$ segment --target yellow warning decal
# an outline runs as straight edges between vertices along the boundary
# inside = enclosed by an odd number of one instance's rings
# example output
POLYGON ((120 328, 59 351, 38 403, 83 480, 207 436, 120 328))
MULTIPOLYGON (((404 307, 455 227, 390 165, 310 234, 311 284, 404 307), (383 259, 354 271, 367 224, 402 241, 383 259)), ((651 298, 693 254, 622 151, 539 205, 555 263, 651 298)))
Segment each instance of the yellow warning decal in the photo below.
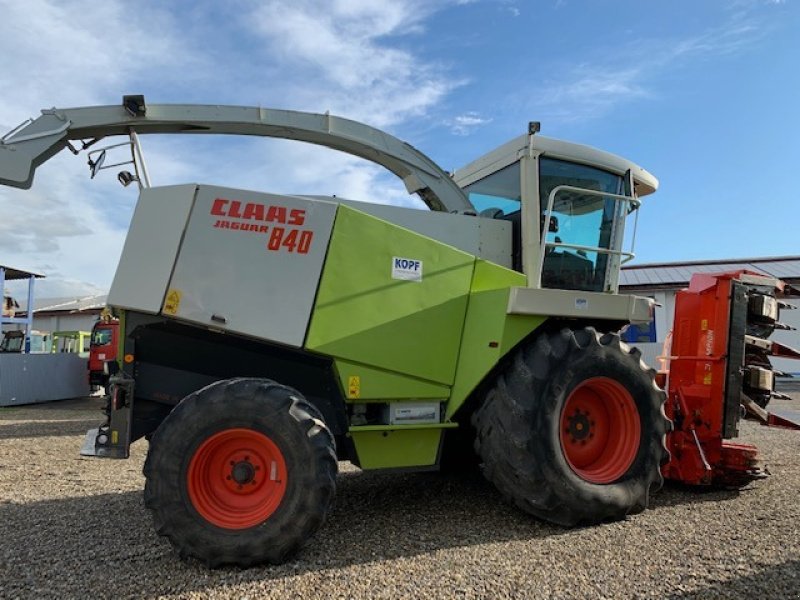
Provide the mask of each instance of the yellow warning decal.
POLYGON ((118 430, 112 430, 111 433, 111 443, 114 444, 118 444, 119 434, 118 430))
POLYGON ((348 384, 347 397, 349 398, 356 399, 360 398, 360 376, 348 376, 348 384))
POLYGON ((706 385, 711 385, 712 381, 712 374, 713 373, 710 372, 706 373, 703 379, 703 384, 706 385))
POLYGON ((179 309, 182 296, 182 291, 175 289, 171 289, 168 293, 166 297, 163 309, 163 313, 167 315, 176 315, 179 309))
POLYGON ((708 320, 706 319, 702 319, 701 322, 701 331, 706 331, 708 328, 708 320))

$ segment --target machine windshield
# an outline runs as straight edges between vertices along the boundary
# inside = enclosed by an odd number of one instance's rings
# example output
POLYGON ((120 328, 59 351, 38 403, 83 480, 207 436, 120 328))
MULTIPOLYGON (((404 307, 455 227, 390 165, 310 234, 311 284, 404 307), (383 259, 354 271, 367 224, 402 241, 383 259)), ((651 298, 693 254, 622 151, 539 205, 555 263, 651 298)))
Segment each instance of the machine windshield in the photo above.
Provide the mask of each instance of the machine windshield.
MULTIPOLYGON (((597 194, 584 194, 579 191, 566 189, 556 191, 552 209, 552 219, 547 232, 542 231, 546 241, 542 273, 542 286, 550 288, 606 291, 609 268, 614 260, 608 253, 598 252, 592 248, 618 250, 621 243, 622 227, 628 204, 597 194)), ((539 162, 540 166, 539 189, 543 223, 551 191, 560 186, 567 186, 611 194, 625 195, 625 178, 596 168, 560 160, 543 157, 539 162)))
MULTIPOLYGON (((621 247, 625 217, 630 204, 606 195, 630 195, 626 177, 593 167, 543 156, 539 161, 539 199, 540 221, 545 244, 541 279, 541 287, 593 291, 612 291, 616 278, 610 276, 619 265, 618 251, 621 247), (549 223, 546 215, 550 194, 555 190, 549 223), (581 189, 556 189, 562 186, 581 189)), ((513 227, 513 264, 515 269, 522 271, 521 248, 521 166, 519 161, 465 187, 470 201, 481 216, 509 221, 513 227)))
POLYGON ((109 344, 112 342, 112 330, 107 328, 96 328, 92 331, 91 342, 91 346, 101 346, 109 344))
POLYGON ((22 332, 10 331, 4 334, 2 341, 0 344, 0 352, 8 352, 17 353, 21 352, 24 341, 24 335, 22 332))

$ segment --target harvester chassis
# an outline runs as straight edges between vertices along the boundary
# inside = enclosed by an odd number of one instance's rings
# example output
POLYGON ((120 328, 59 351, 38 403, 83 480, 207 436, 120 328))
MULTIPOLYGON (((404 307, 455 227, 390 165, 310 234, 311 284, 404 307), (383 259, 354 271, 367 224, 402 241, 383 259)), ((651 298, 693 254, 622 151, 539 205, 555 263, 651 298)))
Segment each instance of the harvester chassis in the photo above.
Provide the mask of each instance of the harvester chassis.
MULTIPOLYGON (((654 300, 618 294, 619 266, 634 255, 622 249, 626 218, 659 183, 640 166, 605 152, 538 136, 539 125, 450 176, 421 152, 382 131, 337 117, 251 107, 146 105, 143 96, 125 96, 122 106, 51 109, 0 138, 0 184, 29 189, 36 168, 64 147, 77 154, 110 135, 129 135, 131 156, 134 173, 120 172, 120 183, 138 182, 141 192, 109 297, 120 321, 118 359, 106 365, 111 373, 106 422, 87 436, 84 454, 125 459, 132 441, 149 438, 145 496, 159 533, 167 536, 182 557, 195 556, 211 566, 283 561, 303 545, 328 515, 334 493, 337 457, 367 469, 426 470, 446 466, 447 443, 454 442, 456 458, 478 457, 485 474, 509 501, 533 515, 567 526, 619 519, 643 510, 666 476, 707 485, 731 473, 743 481, 754 475, 755 449, 722 442, 735 433, 743 377, 762 405, 775 395, 767 355, 782 348, 764 339, 776 327, 783 283, 740 273, 695 279, 683 298, 676 353, 665 393, 656 385, 657 375, 614 332, 626 323, 645 323, 653 318, 654 300), (151 188, 137 136, 145 133, 238 134, 286 138, 322 145, 373 161, 392 172, 435 213, 372 206, 332 197, 281 195, 195 184, 151 188), (771 296, 740 290, 739 281, 768 286, 771 296), (462 445, 466 431, 474 435, 474 451, 462 445), (765 350, 743 351, 738 342, 765 350)), ((92 177, 104 168, 105 148, 88 152, 92 177)))

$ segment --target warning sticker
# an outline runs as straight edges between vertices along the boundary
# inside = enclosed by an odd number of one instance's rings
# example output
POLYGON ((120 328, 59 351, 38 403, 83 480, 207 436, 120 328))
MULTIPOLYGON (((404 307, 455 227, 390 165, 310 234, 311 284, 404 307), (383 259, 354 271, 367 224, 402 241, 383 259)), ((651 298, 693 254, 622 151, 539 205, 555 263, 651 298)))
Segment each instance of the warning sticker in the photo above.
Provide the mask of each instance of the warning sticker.
POLYGON ((360 376, 348 376, 348 387, 347 394, 348 398, 356 399, 360 398, 360 376))
POLYGON ((166 297, 163 309, 163 313, 166 315, 176 315, 179 309, 180 304, 181 300, 182 294, 178 289, 174 289, 169 291, 166 297))
POLYGON ((399 257, 392 257, 392 278, 395 279, 413 281, 422 281, 423 265, 421 260, 399 257))

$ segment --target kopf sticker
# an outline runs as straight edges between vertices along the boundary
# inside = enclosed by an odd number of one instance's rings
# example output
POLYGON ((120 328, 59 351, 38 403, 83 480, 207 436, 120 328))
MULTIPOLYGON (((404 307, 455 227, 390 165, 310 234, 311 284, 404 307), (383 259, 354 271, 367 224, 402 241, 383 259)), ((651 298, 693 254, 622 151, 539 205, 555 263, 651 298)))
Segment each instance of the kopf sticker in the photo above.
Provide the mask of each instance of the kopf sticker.
POLYGON ((422 282, 423 272, 423 263, 421 260, 401 257, 393 257, 391 275, 393 279, 422 282))

